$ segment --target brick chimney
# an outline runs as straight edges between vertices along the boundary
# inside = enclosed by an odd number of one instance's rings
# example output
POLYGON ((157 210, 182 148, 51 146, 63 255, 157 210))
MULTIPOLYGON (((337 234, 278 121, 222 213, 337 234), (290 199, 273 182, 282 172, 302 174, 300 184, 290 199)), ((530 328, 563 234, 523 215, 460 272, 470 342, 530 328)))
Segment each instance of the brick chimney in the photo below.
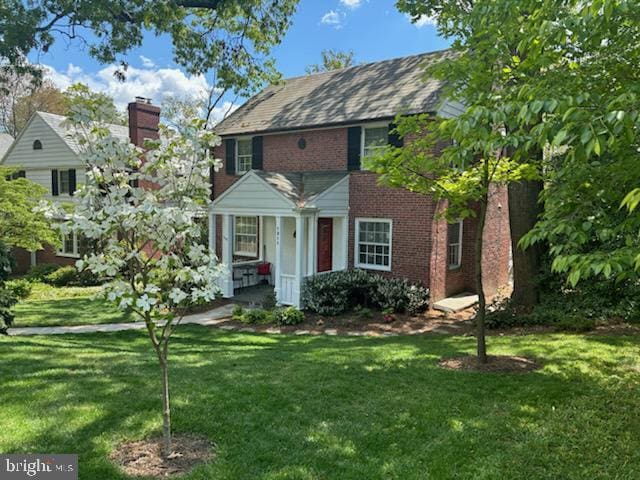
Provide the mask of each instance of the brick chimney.
POLYGON ((151 99, 140 97, 136 97, 134 102, 128 103, 129 129, 129 135, 132 143, 138 146, 142 146, 146 138, 154 140, 159 138, 159 131, 160 107, 151 104, 151 99))

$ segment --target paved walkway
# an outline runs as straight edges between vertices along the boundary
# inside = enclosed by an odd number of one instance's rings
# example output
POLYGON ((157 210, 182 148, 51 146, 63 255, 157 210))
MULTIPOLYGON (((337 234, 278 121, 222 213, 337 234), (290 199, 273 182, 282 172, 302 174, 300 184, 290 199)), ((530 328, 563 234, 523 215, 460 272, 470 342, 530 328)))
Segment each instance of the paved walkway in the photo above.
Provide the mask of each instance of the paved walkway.
MULTIPOLYGON (((181 323, 213 327, 226 331, 234 331, 244 333, 288 334, 292 335, 363 336, 389 336, 435 334, 465 334, 469 321, 449 320, 445 318, 420 328, 397 331, 363 330, 356 330, 340 329, 319 326, 305 329, 298 329, 274 327, 242 325, 233 324, 223 325, 230 320, 234 304, 228 304, 202 313, 185 316, 181 323)), ((115 332, 145 329, 145 324, 140 322, 90 325, 10 328, 9 336, 75 334, 106 332, 115 332)))
MULTIPOLYGON (((131 322, 129 323, 120 323, 89 325, 67 326, 37 327, 11 328, 8 331, 10 336, 27 335, 42 335, 73 334, 103 332, 114 332, 145 329, 145 322, 131 322)), ((184 324, 193 324, 207 326, 214 326, 229 319, 234 305, 229 304, 206 312, 185 316, 181 323, 184 324)))

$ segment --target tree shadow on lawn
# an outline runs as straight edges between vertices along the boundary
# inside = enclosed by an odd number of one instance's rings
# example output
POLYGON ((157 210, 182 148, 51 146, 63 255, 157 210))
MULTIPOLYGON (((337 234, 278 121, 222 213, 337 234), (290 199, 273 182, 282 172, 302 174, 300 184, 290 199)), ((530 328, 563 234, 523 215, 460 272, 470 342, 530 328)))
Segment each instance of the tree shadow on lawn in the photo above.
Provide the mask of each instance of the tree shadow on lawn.
POLYGON ((36 300, 19 303, 15 309, 16 317, 14 323, 14 327, 49 326, 119 323, 135 320, 132 314, 124 313, 111 305, 99 299, 77 297, 73 298, 46 300, 36 300))
MULTIPOLYGON (((601 356, 616 356, 609 346, 593 348, 580 336, 504 337, 489 340, 491 353, 527 354, 543 360, 543 370, 523 375, 486 374, 447 371, 437 367, 438 358, 472 353, 474 338, 444 336, 373 338, 351 337, 305 337, 232 334, 192 326, 180 328, 170 349, 174 430, 205 435, 217 444, 217 459, 182 478, 338 478, 343 479, 382 478, 580 478, 592 473, 621 475, 638 465, 638 440, 629 434, 639 425, 627 414, 640 408, 639 391, 628 391, 624 401, 612 405, 611 396, 620 394, 620 385, 606 379, 617 370, 607 360, 583 369, 601 356)), ((0 440, 3 451, 51 451, 80 453, 80 478, 124 478, 107 459, 115 444, 158 434, 160 425, 159 371, 144 332, 124 332, 119 334, 24 338, 13 342, 1 341, 3 388, 0 393, 5 410, 0 426, 14 418, 24 423, 25 434, 0 440)), ((0 431, 12 431, 6 424, 0 431)))

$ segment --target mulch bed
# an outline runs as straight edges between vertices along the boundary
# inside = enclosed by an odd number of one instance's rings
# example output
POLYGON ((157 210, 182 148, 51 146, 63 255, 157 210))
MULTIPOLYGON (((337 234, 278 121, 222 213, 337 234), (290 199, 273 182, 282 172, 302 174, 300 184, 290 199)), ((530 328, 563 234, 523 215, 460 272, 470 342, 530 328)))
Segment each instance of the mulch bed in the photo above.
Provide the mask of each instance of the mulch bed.
POLYGON ((204 438, 190 435, 174 435, 173 440, 173 453, 170 457, 165 459, 161 454, 162 437, 121 444, 110 456, 111 460, 121 467, 128 476, 165 478, 175 475, 179 475, 188 472, 197 465, 211 460, 214 456, 214 447, 211 442, 204 438))
POLYGON ((516 356, 488 356, 488 363, 484 364, 479 363, 476 356, 469 355, 460 357, 446 358, 439 361, 439 366, 446 369, 490 373, 527 373, 538 369, 542 366, 534 360, 529 358, 516 356))
MULTIPOLYGON (((330 317, 307 313, 304 323, 293 326, 286 326, 278 327, 282 333, 291 333, 301 330, 319 334, 328 329, 336 330, 338 335, 350 332, 372 332, 378 334, 406 334, 425 333, 437 330, 448 330, 452 333, 463 335, 473 333, 473 323, 469 320, 473 314, 472 310, 446 315, 441 311, 430 310, 421 314, 413 316, 406 314, 394 314, 392 321, 388 321, 381 312, 373 311, 370 318, 363 318, 353 312, 335 317, 330 317)), ((264 332, 275 327, 272 325, 248 324, 237 321, 229 320, 219 324, 219 326, 227 325, 234 326, 239 329, 248 327, 253 329, 257 332, 264 332)))

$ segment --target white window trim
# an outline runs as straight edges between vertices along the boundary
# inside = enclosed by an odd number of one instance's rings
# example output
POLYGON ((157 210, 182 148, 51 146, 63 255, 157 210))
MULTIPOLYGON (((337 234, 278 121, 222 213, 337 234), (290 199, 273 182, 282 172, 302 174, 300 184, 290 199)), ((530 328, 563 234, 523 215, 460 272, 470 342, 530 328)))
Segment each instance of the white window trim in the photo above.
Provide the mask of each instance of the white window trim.
POLYGON ((56 253, 57 256, 71 258, 80 258, 77 233, 75 231, 71 233, 73 241, 73 252, 71 253, 62 251, 62 248, 64 248, 64 243, 65 239, 63 234, 62 239, 61 249, 58 249, 56 253))
MULTIPOLYGON (((455 244, 457 245, 458 251, 458 264, 449 264, 449 249, 451 245, 450 240, 447 235, 447 259, 448 269, 452 270, 460 268, 462 264, 462 257, 463 249, 462 251, 463 229, 463 224, 464 226, 463 220, 459 220, 453 223, 459 223, 459 236, 458 240, 455 244)), ((448 234, 448 224, 447 225, 447 232, 448 234)))
MULTIPOLYGON (((233 254, 239 256, 249 257, 254 258, 258 258, 259 254, 260 244, 259 246, 260 226, 260 220, 258 216, 250 215, 240 215, 236 216, 233 216, 233 254), (256 252, 236 251, 236 225, 237 217, 241 217, 256 218, 256 252)), ((257 260, 246 261, 246 263, 254 262, 257 260)))
POLYGON ((361 138, 360 153, 361 159, 365 159, 365 143, 366 129, 381 128, 386 127, 388 130, 390 121, 385 122, 378 122, 360 125, 361 129, 361 138))
POLYGON ((393 233, 393 219, 379 218, 357 217, 355 220, 354 253, 354 267, 369 270, 388 271, 392 270, 393 233), (359 245, 360 223, 365 222, 389 223, 389 266, 379 265, 372 265, 360 263, 359 258, 359 245))
MULTIPOLYGON (((247 141, 252 142, 253 137, 248 137, 235 137, 234 166, 236 175, 244 175, 252 169, 251 167, 247 170, 240 170, 239 165, 239 141, 247 141)), ((252 146, 252 150, 251 161, 253 161, 253 143, 252 146)))

